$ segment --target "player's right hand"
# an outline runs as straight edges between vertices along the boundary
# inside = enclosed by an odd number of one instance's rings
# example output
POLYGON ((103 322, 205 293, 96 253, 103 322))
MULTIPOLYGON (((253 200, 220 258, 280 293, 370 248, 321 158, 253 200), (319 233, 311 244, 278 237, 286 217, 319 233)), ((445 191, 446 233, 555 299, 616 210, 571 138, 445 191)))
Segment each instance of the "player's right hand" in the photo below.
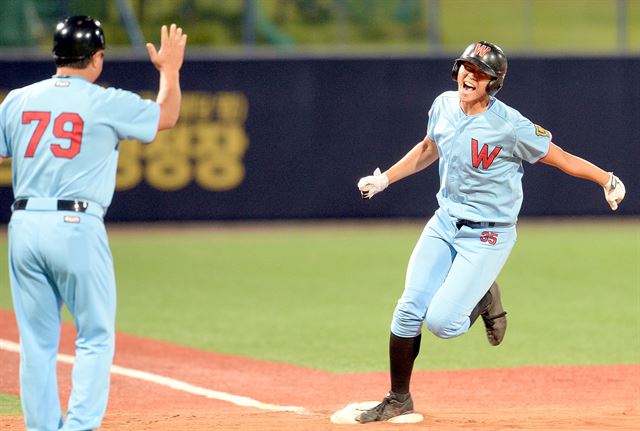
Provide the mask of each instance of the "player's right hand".
POLYGON ((386 174, 382 173, 377 167, 373 174, 373 175, 364 177, 359 180, 357 186, 361 193, 363 199, 370 199, 376 194, 382 191, 388 187, 389 183, 389 179, 386 174))
POLYGON ((157 52, 155 46, 151 43, 147 43, 146 46, 151 61, 159 71, 168 70, 178 71, 183 64, 185 48, 187 43, 187 35, 183 34, 183 30, 175 24, 171 24, 169 28, 164 24, 161 29, 161 43, 160 48, 157 52))
POLYGON ((619 203, 624 199, 626 192, 625 187, 621 180, 611 172, 610 174, 609 181, 603 186, 605 197, 612 210, 617 210, 619 203))

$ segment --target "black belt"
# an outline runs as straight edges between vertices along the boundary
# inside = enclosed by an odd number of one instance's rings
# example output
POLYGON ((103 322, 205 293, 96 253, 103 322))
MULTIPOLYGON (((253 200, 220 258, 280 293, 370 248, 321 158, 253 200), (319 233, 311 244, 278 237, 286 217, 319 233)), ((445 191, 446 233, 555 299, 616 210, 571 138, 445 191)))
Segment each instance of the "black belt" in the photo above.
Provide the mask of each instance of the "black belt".
POLYGON ((456 227, 458 230, 463 226, 467 226, 471 228, 486 228, 501 227, 512 226, 508 223, 490 222, 477 222, 461 219, 456 222, 456 227))
MULTIPOLYGON (((86 212, 89 205, 89 203, 85 201, 77 200, 57 200, 57 211, 65 211, 86 212)), ((19 199, 14 202, 14 210, 25 210, 27 206, 28 199, 19 199)))

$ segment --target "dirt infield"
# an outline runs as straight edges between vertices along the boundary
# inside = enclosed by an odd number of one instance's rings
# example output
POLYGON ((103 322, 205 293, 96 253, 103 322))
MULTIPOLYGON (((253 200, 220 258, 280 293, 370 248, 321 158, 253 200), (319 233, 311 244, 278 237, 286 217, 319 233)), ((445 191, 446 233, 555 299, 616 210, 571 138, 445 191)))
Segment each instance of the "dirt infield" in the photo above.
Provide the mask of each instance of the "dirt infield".
MULTIPOLYGON (((417 409, 426 419, 418 424, 401 424, 335 425, 329 419, 332 413, 352 402, 378 400, 388 387, 388 373, 359 373, 340 375, 288 365, 202 351, 118 333, 115 364, 126 369, 140 370, 180 381, 195 387, 249 398, 270 405, 304 407, 305 413, 280 412, 241 406, 219 399, 214 399, 170 387, 117 374, 113 376, 109 407, 101 430, 274 430, 347 430, 354 427, 366 427, 377 430, 417 429, 434 430, 640 430, 640 365, 584 367, 526 367, 502 369, 450 371, 422 371, 414 374, 412 389, 417 409)), ((18 394, 18 353, 0 349, 0 393, 18 394)), ((12 312, 0 311, 0 339, 17 342, 18 337, 12 312)), ((59 379, 63 400, 69 396, 71 364, 60 363, 59 379)), ((70 325, 64 325, 60 353, 73 355, 74 330, 70 325)), ((0 417, 0 430, 24 430, 22 417, 0 417)))

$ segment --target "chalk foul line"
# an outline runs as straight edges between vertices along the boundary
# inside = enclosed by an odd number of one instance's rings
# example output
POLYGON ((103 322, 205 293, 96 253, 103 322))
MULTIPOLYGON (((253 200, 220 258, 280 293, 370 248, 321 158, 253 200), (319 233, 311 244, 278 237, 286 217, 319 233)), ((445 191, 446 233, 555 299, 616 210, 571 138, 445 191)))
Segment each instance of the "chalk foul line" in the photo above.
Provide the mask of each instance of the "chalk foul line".
MULTIPOLYGON (((180 391, 208 398, 227 402, 244 407, 250 407, 268 411, 283 412, 291 412, 301 414, 309 413, 303 407, 293 406, 283 406, 261 402, 248 397, 240 396, 196 386, 179 380, 139 370, 123 367, 116 365, 112 365, 111 369, 111 373, 156 384, 180 391)), ((0 350, 16 353, 20 352, 20 344, 8 340, 0 339, 0 350)), ((70 364, 74 363, 74 356, 62 354, 58 354, 57 357, 58 362, 70 364)))

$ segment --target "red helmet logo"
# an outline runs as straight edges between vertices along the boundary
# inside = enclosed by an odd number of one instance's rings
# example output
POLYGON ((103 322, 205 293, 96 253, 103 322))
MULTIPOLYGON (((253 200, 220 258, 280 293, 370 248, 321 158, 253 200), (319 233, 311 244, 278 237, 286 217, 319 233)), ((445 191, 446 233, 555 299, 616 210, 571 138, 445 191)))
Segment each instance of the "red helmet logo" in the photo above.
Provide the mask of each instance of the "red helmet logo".
POLYGON ((474 54, 477 56, 482 57, 486 54, 491 50, 491 47, 478 43, 475 46, 474 50, 474 54))

